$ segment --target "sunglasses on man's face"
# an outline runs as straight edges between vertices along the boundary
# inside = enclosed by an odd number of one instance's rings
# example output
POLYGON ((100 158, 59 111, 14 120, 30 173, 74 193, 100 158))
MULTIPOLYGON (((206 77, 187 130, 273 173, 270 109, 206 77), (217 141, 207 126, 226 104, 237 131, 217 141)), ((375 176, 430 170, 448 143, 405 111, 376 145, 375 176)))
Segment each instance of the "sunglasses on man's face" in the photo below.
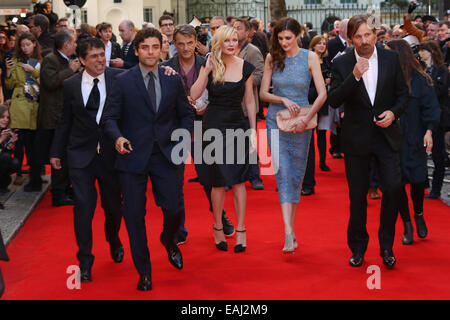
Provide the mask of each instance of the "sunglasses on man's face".
POLYGON ((162 24, 161 27, 167 27, 174 26, 174 23, 165 23, 167 24, 162 24))

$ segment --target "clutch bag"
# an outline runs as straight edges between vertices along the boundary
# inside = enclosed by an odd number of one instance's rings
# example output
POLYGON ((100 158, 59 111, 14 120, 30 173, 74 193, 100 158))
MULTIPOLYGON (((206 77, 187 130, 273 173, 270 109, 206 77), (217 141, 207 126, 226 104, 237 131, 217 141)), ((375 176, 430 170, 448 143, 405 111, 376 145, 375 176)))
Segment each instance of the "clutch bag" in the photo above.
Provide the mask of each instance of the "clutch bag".
MULTIPOLYGON (((311 109, 311 105, 307 106, 300 106, 300 112, 294 117, 292 117, 288 109, 278 111, 276 115, 277 125, 279 129, 284 132, 292 132, 294 127, 299 121, 304 120, 307 115, 311 109)), ((317 112, 310 121, 306 123, 306 127, 305 130, 314 129, 317 125, 317 112)))

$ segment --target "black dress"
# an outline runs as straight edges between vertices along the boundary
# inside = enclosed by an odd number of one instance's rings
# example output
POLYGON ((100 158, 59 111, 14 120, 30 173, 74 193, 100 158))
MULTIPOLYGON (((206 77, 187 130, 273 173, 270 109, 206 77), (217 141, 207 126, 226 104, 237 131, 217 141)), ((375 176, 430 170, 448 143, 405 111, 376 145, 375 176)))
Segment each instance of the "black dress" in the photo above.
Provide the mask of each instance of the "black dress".
POLYGON ((226 82, 219 84, 213 84, 212 79, 212 74, 210 73, 207 86, 209 103, 203 118, 203 128, 202 163, 197 166, 200 183, 207 186, 220 187, 230 186, 242 183, 248 180, 250 171, 249 166, 249 135, 245 137, 245 131, 249 129, 249 121, 245 116, 242 107, 242 103, 245 91, 245 83, 255 69, 254 65, 244 61, 241 80, 236 82, 226 82), (211 141, 205 141, 209 134, 212 136, 211 141), (244 141, 244 144, 238 143, 244 141), (222 140, 222 145, 219 140, 222 140))

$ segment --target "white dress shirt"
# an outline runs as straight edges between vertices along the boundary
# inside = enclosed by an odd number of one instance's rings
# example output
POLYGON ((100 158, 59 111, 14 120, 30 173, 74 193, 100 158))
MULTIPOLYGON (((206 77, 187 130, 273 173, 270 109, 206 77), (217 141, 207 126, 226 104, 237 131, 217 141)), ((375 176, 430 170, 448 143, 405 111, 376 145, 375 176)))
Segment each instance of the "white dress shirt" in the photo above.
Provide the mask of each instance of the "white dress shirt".
MULTIPOLYGON (((378 63, 377 50, 375 45, 373 53, 368 60, 369 64, 369 68, 362 76, 367 92, 373 107, 377 88, 378 72, 378 63)), ((357 62, 366 59, 359 56, 356 50, 354 50, 357 62)), ((358 81, 361 79, 357 79, 358 81)))
POLYGON ((111 56, 112 52, 112 45, 111 41, 108 41, 107 45, 105 45, 105 52, 106 62, 106 66, 109 67, 110 65, 111 56))
MULTIPOLYGON (((97 113, 96 121, 99 125, 102 114, 104 106, 106 99, 106 88, 105 77, 104 73, 96 78, 99 79, 98 86, 97 84, 100 94, 100 102, 99 109, 97 113)), ((85 71, 83 71, 82 80, 82 94, 83 98, 84 106, 86 106, 89 96, 94 85, 94 78, 85 71)))

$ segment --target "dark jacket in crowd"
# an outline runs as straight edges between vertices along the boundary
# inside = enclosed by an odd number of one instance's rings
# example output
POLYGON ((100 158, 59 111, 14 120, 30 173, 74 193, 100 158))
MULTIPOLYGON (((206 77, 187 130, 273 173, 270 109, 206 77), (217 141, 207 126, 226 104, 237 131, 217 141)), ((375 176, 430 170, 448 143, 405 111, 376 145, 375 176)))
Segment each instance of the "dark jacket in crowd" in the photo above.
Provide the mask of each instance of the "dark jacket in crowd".
POLYGON ((438 67, 432 67, 430 72, 428 72, 433 80, 434 84, 434 88, 441 108, 441 116, 440 125, 444 128, 450 129, 450 111, 448 91, 449 90, 450 80, 448 69, 445 65, 442 65, 438 67))
POLYGON ((122 59, 124 62, 123 69, 129 69, 138 64, 140 62, 139 61, 138 57, 135 55, 134 42, 133 40, 129 47, 127 54, 125 56, 125 45, 122 46, 122 59))
POLYGON ((423 139, 427 130, 434 130, 439 126, 440 112, 440 107, 434 90, 428 83, 424 76, 416 72, 411 81, 411 91, 409 95, 408 104, 400 118, 400 122, 403 134, 403 142, 401 152, 401 159, 402 175, 405 183, 421 183, 427 181, 427 156, 424 145, 423 139))
POLYGON ((40 78, 41 87, 40 88, 40 103, 38 117, 38 128, 47 129, 56 129, 57 124, 60 117, 63 105, 63 92, 62 87, 63 81, 74 74, 73 70, 69 66, 69 61, 62 56, 57 50, 44 58, 41 69, 40 78))
POLYGON ((55 45, 54 39, 49 32, 43 32, 38 39, 37 39, 41 47, 41 53, 43 57, 54 51, 55 45))
MULTIPOLYGON (((327 59, 323 59, 323 63, 321 65, 322 74, 325 81, 326 78, 331 78, 331 65, 327 59)), ((314 81, 312 78, 310 85, 310 87, 308 95, 308 100, 310 104, 313 104, 316 99, 318 96, 314 81)), ((328 115, 328 101, 326 100, 325 102, 319 110, 317 115, 328 115)))
POLYGON ((264 32, 260 31, 255 31, 255 33, 254 35, 251 43, 257 47, 261 52, 263 56, 264 60, 269 52, 269 47, 270 47, 268 39, 264 32))

